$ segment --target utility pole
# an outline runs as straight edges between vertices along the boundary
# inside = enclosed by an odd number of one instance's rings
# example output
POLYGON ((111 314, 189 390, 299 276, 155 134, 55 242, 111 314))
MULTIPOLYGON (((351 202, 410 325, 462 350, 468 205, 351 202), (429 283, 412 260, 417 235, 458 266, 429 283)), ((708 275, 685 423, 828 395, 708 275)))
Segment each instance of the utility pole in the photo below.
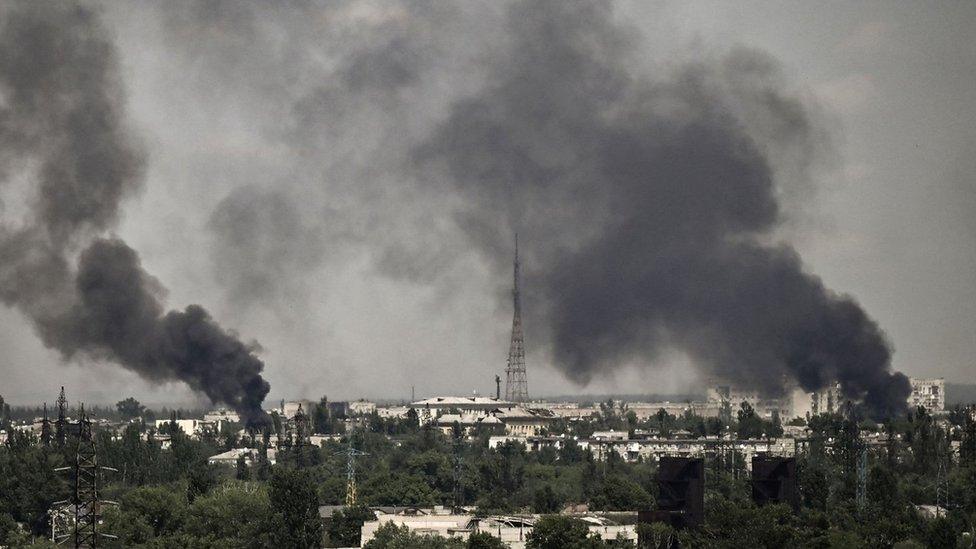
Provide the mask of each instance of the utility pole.
POLYGON ((945 451, 939 450, 937 477, 936 481, 937 485, 936 513, 938 517, 942 516, 943 508, 948 513, 949 502, 948 482, 945 451))
POLYGON ((858 511, 863 512, 866 507, 866 492, 867 470, 867 451, 866 444, 861 440, 858 445, 858 452, 859 450, 857 469, 857 483, 856 502, 858 511))
POLYGON ((348 437, 348 446, 346 452, 339 452, 345 454, 347 458, 346 471, 347 481, 345 503, 347 507, 355 506, 357 498, 357 491, 355 473, 355 463, 356 457, 369 455, 368 453, 355 449, 353 442, 353 437, 354 431, 350 430, 348 437))
POLYGON ((51 422, 49 421, 47 408, 46 401, 43 405, 43 414, 41 432, 41 436, 40 434, 41 441, 44 446, 49 446, 51 442, 52 437, 51 428, 51 422))
POLYGON ((513 322, 510 349, 506 370, 506 400, 514 402, 526 402, 528 398, 523 331, 522 326, 520 288, 520 264, 518 256, 518 236, 516 233, 515 238, 514 279, 513 292, 513 322))
POLYGON ((64 447, 66 434, 65 434, 67 401, 66 400, 64 387, 62 385, 59 396, 56 402, 58 410, 58 417, 56 421, 56 433, 55 433, 57 445, 60 447, 64 447))
POLYGON ((75 462, 72 466, 55 469, 60 472, 72 472, 74 493, 71 502, 74 508, 74 525, 71 533, 66 532, 58 536, 56 542, 61 544, 71 540, 75 548, 96 548, 101 537, 116 538, 98 531, 98 527, 101 521, 101 509, 103 505, 115 503, 99 500, 98 491, 100 473, 105 470, 117 472, 115 468, 101 467, 97 464, 97 457, 90 420, 86 415, 82 405, 78 422, 78 441, 75 462))
POLYGON ((308 457, 307 452, 309 447, 311 447, 310 436, 310 418, 304 412, 300 403, 293 420, 295 425, 295 434, 294 449, 296 460, 296 467, 303 468, 310 464, 306 461, 308 457))
POLYGON ((459 425, 455 423, 453 434, 453 513, 461 514, 461 509, 463 502, 463 494, 461 485, 462 467, 462 438, 463 428, 459 425))

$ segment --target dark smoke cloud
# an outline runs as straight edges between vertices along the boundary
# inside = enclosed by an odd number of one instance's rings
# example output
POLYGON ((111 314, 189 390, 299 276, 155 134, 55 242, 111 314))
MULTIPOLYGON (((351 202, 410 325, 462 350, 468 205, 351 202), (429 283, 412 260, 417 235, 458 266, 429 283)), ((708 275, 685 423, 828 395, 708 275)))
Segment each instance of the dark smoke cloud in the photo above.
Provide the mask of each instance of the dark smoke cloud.
POLYGON ((534 301, 546 308, 538 320, 548 326, 555 358, 569 377, 583 383, 617 365, 652 358, 671 345, 685 350, 711 375, 773 393, 783 391, 783 382, 793 380, 809 391, 837 380, 849 398, 861 399, 876 417, 903 410, 909 389, 906 377, 890 371, 890 347, 882 332, 851 297, 834 294, 808 272, 790 246, 769 243, 783 218, 778 198, 785 184, 776 185, 777 163, 791 152, 792 177, 803 178, 819 139, 809 109, 779 86, 774 62, 758 52, 738 51, 719 61, 703 61, 658 78, 645 78, 635 69, 631 33, 612 22, 611 4, 536 1, 514 4, 508 18, 510 40, 491 62, 485 88, 456 103, 441 127, 415 151, 419 166, 465 196, 470 207, 459 212, 459 223, 486 252, 501 259, 514 230, 543 250, 527 261, 527 288, 538 289, 534 301))
POLYGON ((321 264, 325 257, 326 245, 325 230, 304 222, 301 212, 290 196, 281 191, 263 190, 248 186, 238 189, 220 202, 210 218, 209 225, 219 239, 221 245, 215 247, 216 278, 228 290, 230 300, 247 305, 258 303, 273 305, 278 298, 298 296, 305 288, 295 273, 307 273, 321 264))
POLYGON ((45 2, 7 3, 0 12, 0 171, 7 185, 13 180, 29 182, 37 191, 27 220, 18 223, 5 218, 0 234, 0 297, 9 305, 15 306, 30 318, 45 344, 58 350, 67 359, 81 355, 114 361, 152 381, 180 380, 216 401, 232 405, 250 422, 264 417, 260 405, 269 388, 260 375, 263 365, 255 355, 255 347, 245 345, 215 324, 204 309, 194 305, 181 312, 163 313, 161 285, 141 269, 136 253, 120 240, 95 238, 118 221, 120 200, 140 189, 145 163, 142 150, 124 124, 124 96, 117 72, 117 54, 96 12, 73 3, 45 2), (76 271, 69 260, 80 248, 80 261, 76 271))
POLYGON ((159 283, 142 269, 136 252, 119 239, 97 239, 81 254, 76 281, 78 301, 54 332, 58 347, 67 357, 82 352, 119 363, 149 379, 159 381, 178 379, 203 392, 214 402, 222 402, 246 413, 248 419, 260 418, 262 401, 270 386, 260 375, 264 365, 255 355, 256 345, 246 346, 233 334, 228 333, 215 323, 202 307, 193 304, 182 311, 164 312, 159 300, 162 291, 159 283))
POLYGON ((890 347, 876 325, 850 297, 834 294, 805 269, 793 249, 774 241, 791 199, 809 192, 811 172, 823 161, 827 142, 815 108, 791 90, 772 59, 755 51, 740 50, 718 59, 707 57, 648 77, 642 71, 637 32, 615 23, 610 3, 523 2, 476 7, 396 1, 376 7, 347 1, 277 10, 261 4, 183 2, 166 11, 174 47, 192 60, 198 87, 225 86, 236 101, 271 115, 259 125, 269 142, 284 142, 295 156, 287 177, 300 182, 298 188, 275 187, 293 203, 324 202, 337 213, 320 226, 301 223, 301 215, 285 212, 274 197, 246 186, 231 193, 211 219, 218 279, 229 280, 236 300, 266 299, 323 265, 300 258, 315 245, 357 245, 369 250, 380 273, 413 282, 441 284, 453 258, 472 245, 508 270, 512 233, 518 229, 527 244, 526 313, 539 315, 528 324, 548 328, 532 337, 546 342, 566 375, 582 384, 621 364, 650 361, 673 345, 690 353, 708 374, 776 393, 793 381, 812 391, 836 380, 878 414, 903 407, 907 380, 889 371, 890 347), (260 235, 290 234, 274 252, 260 235), (279 256, 288 269, 271 268, 260 259, 279 256), (451 211, 465 238, 439 216, 451 211), (241 86, 246 74, 264 75, 253 85, 241 86))

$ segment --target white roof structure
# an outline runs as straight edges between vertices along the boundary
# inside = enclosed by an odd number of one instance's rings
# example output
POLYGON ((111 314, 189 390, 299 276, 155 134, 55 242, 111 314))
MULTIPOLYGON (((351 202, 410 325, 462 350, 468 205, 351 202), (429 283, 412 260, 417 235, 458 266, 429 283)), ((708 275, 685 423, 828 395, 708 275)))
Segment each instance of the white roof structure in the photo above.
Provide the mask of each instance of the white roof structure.
POLYGON ((456 408, 460 410, 482 409, 505 408, 510 408, 516 406, 515 403, 488 397, 470 397, 441 396, 429 398, 412 403, 411 406, 415 408, 422 408, 426 407, 435 408, 456 408))

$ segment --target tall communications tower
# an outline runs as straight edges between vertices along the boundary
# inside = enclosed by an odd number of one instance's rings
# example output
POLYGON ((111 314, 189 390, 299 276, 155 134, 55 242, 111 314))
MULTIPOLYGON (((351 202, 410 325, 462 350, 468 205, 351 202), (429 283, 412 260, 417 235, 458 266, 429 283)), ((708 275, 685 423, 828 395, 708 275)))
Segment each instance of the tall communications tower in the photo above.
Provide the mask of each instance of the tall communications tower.
POLYGON ((515 243, 513 302, 514 314, 510 349, 506 371, 506 400, 514 402, 524 402, 528 400, 523 332, 522 327, 520 291, 520 265, 518 255, 518 237, 516 233, 515 243))

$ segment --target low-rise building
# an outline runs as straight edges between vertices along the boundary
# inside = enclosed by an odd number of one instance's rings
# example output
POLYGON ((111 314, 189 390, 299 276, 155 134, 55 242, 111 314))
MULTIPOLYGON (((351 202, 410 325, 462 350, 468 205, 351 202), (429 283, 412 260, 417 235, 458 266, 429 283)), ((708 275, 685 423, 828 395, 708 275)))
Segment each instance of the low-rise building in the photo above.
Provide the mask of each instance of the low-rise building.
POLYGON ((284 402, 282 402, 279 410, 278 411, 283 418, 293 418, 301 407, 303 413, 308 414, 313 410, 314 403, 312 401, 305 399, 284 402))
MULTIPOLYGON (((208 460, 208 464, 212 465, 235 466, 242 455, 244 457, 246 465, 250 466, 256 463, 260 457, 260 450, 253 448, 235 448, 225 452, 211 456, 208 460)), ((269 464, 274 465, 276 456, 277 450, 273 448, 266 449, 269 464)))
POLYGON ((206 431, 217 433, 218 429, 217 424, 213 422, 200 419, 161 419, 155 421, 155 426, 158 431, 165 428, 169 428, 169 425, 174 422, 182 432, 192 437, 198 437, 206 431))
POLYGON ((223 408, 210 411, 205 414, 203 420, 214 423, 223 422, 240 423, 240 419, 239 414, 235 411, 223 408))
POLYGON ((512 442, 524 445, 528 451, 538 451, 544 448, 552 448, 556 450, 562 449, 570 438, 564 435, 556 436, 520 436, 500 435, 489 437, 488 446, 491 449, 496 449, 500 446, 512 442))
POLYGON ((493 432, 503 431, 506 428, 502 421, 495 416, 488 414, 464 413, 462 414, 443 414, 434 420, 438 429, 448 436, 452 435, 455 424, 459 425, 462 430, 466 435, 481 429, 489 429, 493 432))
POLYGON ((486 397, 463 397, 442 396, 433 397, 414 402, 410 406, 416 410, 421 421, 433 419, 444 413, 481 413, 486 414, 491 411, 508 409, 516 407, 517 403, 486 397))
POLYGON ((365 415, 370 414, 378 409, 376 403, 363 400, 359 400, 357 401, 353 401, 348 403, 350 415, 365 415))
MULTIPOLYGON (((407 527, 418 534, 454 538, 466 539, 474 532, 486 532, 501 539, 504 544, 513 549, 523 549, 526 545, 527 539, 540 515, 493 515, 481 517, 471 514, 453 514, 443 508, 425 509, 410 508, 389 514, 377 508, 373 508, 378 519, 363 523, 360 542, 364 545, 374 538, 376 531, 382 526, 389 523, 407 527)), ((598 534, 605 540, 621 539, 637 541, 636 525, 620 525, 597 515, 585 514, 575 516, 585 522, 592 534, 598 534)))
POLYGON ((376 412, 379 417, 385 419, 403 419, 407 417, 409 412, 412 408, 407 406, 385 406, 381 407, 377 407, 376 412))
POLYGON ((524 436, 541 434, 541 431, 553 422, 557 418, 548 410, 544 409, 532 408, 513 407, 493 411, 491 414, 499 420, 504 426, 506 433, 510 435, 520 435, 524 436))
MULTIPOLYGON (((711 457, 738 453, 745 458, 747 468, 751 466, 752 455, 761 454, 789 457, 796 456, 796 439, 790 438, 737 440, 708 437, 695 439, 689 438, 656 438, 634 439, 618 436, 616 431, 613 436, 604 436, 575 441, 581 449, 591 451, 595 459, 601 461, 614 452, 628 462, 645 461, 657 461, 663 456, 686 457, 711 457)), ((548 446, 559 450, 571 439, 567 437, 521 436, 494 436, 489 438, 489 448, 495 449, 502 444, 516 442, 524 445, 528 451, 537 451, 548 446)))

